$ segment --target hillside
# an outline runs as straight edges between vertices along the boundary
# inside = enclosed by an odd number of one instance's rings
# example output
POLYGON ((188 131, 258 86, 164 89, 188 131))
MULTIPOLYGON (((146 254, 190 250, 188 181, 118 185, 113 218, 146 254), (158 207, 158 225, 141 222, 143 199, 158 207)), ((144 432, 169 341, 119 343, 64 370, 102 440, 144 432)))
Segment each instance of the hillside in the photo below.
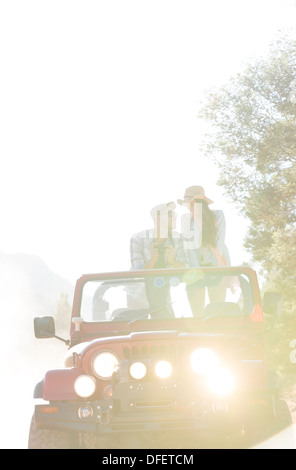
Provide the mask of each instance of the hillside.
POLYGON ((1 387, 0 396, 2 403, 12 402, 21 404, 21 410, 18 406, 14 406, 15 412, 5 408, 3 418, 5 431, 1 437, 0 444, 1 448, 27 448, 27 433, 33 409, 33 391, 37 382, 41 380, 47 369, 61 367, 67 349, 63 343, 55 339, 36 340, 34 336, 33 321, 34 316, 54 315, 61 295, 66 294, 71 304, 74 288, 70 283, 53 272, 40 257, 24 254, 8 254, 0 253, 0 307, 2 322, 1 349, 3 353, 2 376, 5 387, 1 387))
POLYGON ((22 307, 24 311, 28 308, 34 308, 36 314, 51 314, 54 310, 61 293, 66 293, 72 299, 73 287, 68 281, 53 273, 42 259, 36 256, 25 254, 6 254, 0 253, 0 302, 9 299, 18 299, 22 301, 22 307))
MULTIPOLYGON (((35 354, 36 350, 45 348, 42 344, 34 338, 33 327, 33 320, 35 316, 41 316, 48 315, 55 316, 58 302, 62 294, 66 295, 71 305, 74 289, 70 282, 62 278, 50 270, 50 269, 42 259, 36 256, 25 254, 6 254, 0 253, 0 307, 2 314, 2 318, 5 318, 5 328, 6 334, 3 339, 6 349, 9 353, 10 360, 21 351, 21 362, 28 362, 32 368, 32 360, 35 365, 40 356, 35 354)), ((50 344, 48 340, 45 340, 46 348, 50 344)), ((9 361, 6 367, 10 367, 9 361)))

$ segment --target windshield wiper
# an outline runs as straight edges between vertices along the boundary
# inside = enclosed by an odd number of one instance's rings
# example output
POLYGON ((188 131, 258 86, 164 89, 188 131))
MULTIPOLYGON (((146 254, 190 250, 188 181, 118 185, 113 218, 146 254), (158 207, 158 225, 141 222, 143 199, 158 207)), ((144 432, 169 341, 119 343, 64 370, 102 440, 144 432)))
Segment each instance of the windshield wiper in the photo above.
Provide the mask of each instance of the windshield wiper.
MULTIPOLYGON (((127 326, 128 326, 141 319, 149 315, 151 316, 151 319, 153 319, 152 316, 157 313, 165 309, 169 306, 172 307, 172 304, 175 302, 171 302, 169 305, 165 305, 161 307, 150 312, 145 312, 145 314, 141 314, 141 315, 135 318, 128 322, 127 326)), ((169 318, 168 316, 167 319, 169 318)))

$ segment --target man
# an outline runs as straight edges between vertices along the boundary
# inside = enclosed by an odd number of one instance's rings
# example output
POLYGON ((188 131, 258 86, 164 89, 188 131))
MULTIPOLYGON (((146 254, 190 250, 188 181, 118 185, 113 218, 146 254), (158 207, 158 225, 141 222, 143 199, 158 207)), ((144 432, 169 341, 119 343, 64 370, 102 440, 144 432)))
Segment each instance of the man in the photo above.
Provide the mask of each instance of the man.
MULTIPOLYGON (((183 249, 181 241, 180 234, 174 231, 176 222, 175 211, 175 203, 171 202, 153 207, 150 213, 154 223, 154 228, 142 231, 132 236, 130 244, 131 265, 133 270, 157 269, 166 268, 175 268, 185 266, 183 249)), ((166 318, 174 316, 170 305, 170 287, 165 276, 157 278, 153 275, 145 278, 146 294, 150 309, 150 313, 153 318, 166 318), (159 280, 164 282, 156 282, 159 280)))
POLYGON ((175 231, 176 220, 175 213, 175 202, 170 202, 153 207, 150 213, 155 226, 151 229, 142 231, 132 236, 130 244, 131 264, 133 270, 149 269, 166 268, 181 267, 185 265, 185 258, 181 241, 180 234, 175 231))

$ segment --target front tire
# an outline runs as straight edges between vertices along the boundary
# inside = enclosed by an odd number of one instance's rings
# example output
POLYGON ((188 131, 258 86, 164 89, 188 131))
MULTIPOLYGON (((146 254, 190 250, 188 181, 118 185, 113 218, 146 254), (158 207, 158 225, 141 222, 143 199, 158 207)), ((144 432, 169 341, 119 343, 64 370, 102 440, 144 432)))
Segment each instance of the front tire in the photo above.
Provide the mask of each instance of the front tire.
POLYGON ((265 410, 265 413, 259 414, 255 420, 256 424, 251 426, 251 446, 256 447, 258 446, 263 448, 271 446, 271 448, 295 449, 295 439, 291 414, 287 403, 283 400, 277 400, 275 403, 275 407, 276 417, 271 410, 265 410))
POLYGON ((75 435, 69 432, 51 429, 36 428, 34 416, 32 417, 29 433, 28 445, 28 449, 72 449, 76 447, 76 442, 75 435))

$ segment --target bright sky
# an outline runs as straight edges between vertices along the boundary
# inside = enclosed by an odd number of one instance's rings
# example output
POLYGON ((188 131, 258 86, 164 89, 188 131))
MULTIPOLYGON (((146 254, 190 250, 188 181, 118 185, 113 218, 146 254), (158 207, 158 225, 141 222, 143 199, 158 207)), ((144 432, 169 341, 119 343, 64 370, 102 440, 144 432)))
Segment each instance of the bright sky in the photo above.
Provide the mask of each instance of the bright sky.
POLYGON ((289 0, 194 0, 105 0, 83 1, 69 0, 31 1, 3 0, 0 4, 0 109, 1 131, 0 147, 1 165, 0 182, 1 215, 0 251, 6 253, 24 252, 40 256, 52 270, 73 281, 83 273, 129 269, 129 241, 132 234, 151 226, 149 212, 153 205, 183 197, 185 187, 195 184, 203 185, 208 196, 216 201, 213 208, 225 209, 227 221, 227 239, 234 265, 245 260, 242 248, 245 223, 236 215, 234 207, 225 200, 222 189, 216 186, 217 172, 212 163, 199 158, 199 144, 202 137, 202 126, 196 118, 205 87, 223 84, 232 75, 241 70, 242 62, 257 54, 264 54, 278 30, 294 26, 296 15, 295 1, 289 0))

